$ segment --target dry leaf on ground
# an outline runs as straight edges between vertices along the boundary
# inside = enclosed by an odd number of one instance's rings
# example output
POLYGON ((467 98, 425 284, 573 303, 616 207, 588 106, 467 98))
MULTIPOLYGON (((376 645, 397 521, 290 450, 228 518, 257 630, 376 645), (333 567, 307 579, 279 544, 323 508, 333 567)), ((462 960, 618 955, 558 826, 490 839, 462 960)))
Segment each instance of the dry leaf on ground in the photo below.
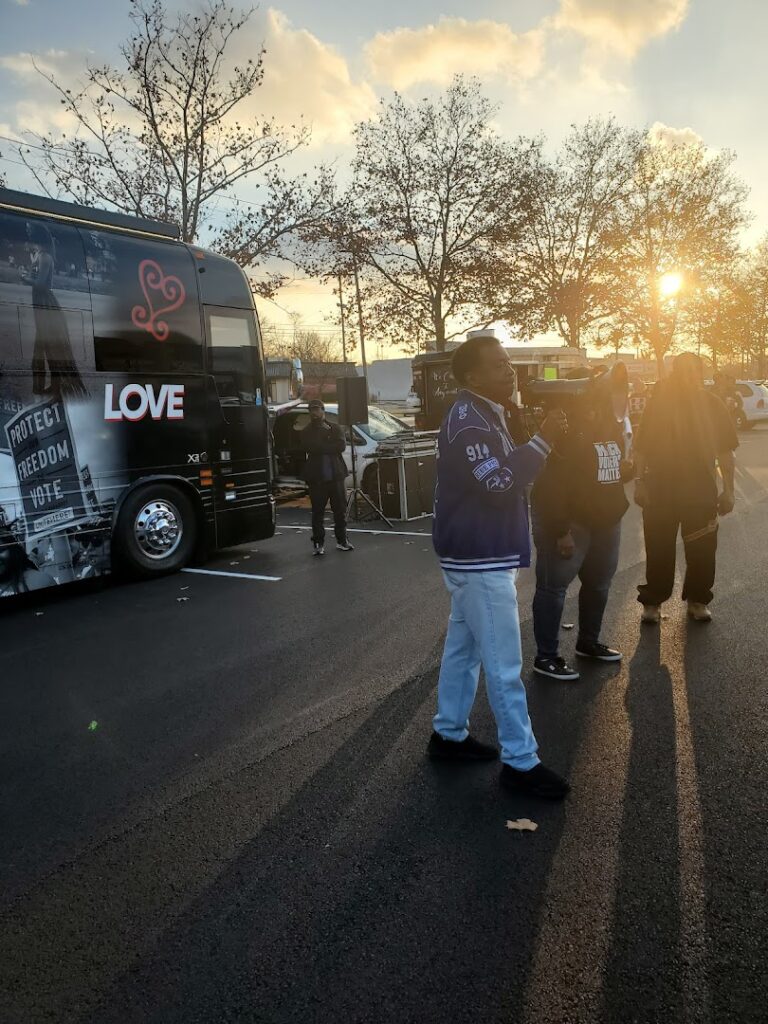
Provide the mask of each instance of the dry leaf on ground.
POLYGON ((522 818, 515 820, 507 820, 506 825, 507 829, 519 831, 536 831, 538 828, 538 824, 526 818, 522 818))

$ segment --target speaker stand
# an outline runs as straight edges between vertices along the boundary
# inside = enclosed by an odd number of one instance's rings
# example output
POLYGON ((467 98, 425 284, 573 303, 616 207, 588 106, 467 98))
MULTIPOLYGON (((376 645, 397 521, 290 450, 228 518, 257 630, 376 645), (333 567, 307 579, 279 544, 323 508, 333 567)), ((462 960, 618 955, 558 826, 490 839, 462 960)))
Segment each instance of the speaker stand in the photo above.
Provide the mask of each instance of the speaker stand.
POLYGON ((390 529, 394 529, 394 525, 384 514, 381 508, 377 506, 369 496, 363 492, 357 481, 356 454, 356 447, 354 443, 354 429, 353 424, 350 428, 350 437, 352 445, 352 465, 353 487, 347 502, 346 516, 347 521, 360 522, 361 520, 358 509, 359 498, 363 500, 377 517, 383 521, 390 529))
POLYGON ((384 522, 390 529, 394 529, 394 524, 385 516, 383 512, 373 501, 368 495, 364 493, 360 487, 355 487, 350 493, 347 504, 347 521, 360 522, 362 520, 358 512, 358 502, 360 498, 367 504, 374 514, 384 522))

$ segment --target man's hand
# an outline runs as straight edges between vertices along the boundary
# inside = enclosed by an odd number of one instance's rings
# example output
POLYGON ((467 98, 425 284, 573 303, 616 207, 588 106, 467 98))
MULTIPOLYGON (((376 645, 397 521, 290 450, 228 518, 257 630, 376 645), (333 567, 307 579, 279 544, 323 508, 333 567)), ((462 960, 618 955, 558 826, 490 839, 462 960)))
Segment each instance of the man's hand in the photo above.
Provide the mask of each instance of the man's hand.
POLYGON ((576 547, 572 532, 568 531, 569 532, 560 537, 556 540, 559 556, 565 560, 572 558, 575 553, 576 547))
POLYGON ((635 487, 634 498, 635 502, 639 507, 644 508, 648 506, 648 494, 647 485, 644 479, 640 478, 635 481, 635 487))
POLYGON ((725 516, 733 511, 735 504, 735 496, 733 492, 729 491, 723 491, 719 496, 717 506, 719 516, 725 516))
POLYGON ((544 420, 539 429, 540 434, 548 444, 553 445, 557 443, 564 435, 567 431, 568 425, 565 413, 559 409, 550 411, 544 420))

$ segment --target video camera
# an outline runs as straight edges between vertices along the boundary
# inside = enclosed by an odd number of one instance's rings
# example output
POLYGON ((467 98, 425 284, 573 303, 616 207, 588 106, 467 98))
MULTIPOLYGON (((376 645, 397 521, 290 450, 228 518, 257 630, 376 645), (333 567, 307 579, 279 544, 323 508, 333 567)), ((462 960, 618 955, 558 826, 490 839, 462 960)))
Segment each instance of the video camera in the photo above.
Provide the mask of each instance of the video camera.
POLYGON ((579 368, 566 377, 554 380, 537 379, 528 381, 522 392, 522 400, 528 415, 537 418, 559 409, 565 413, 571 427, 576 428, 588 412, 594 410, 611 410, 617 422, 622 422, 628 414, 629 402, 629 378, 626 366, 623 362, 616 362, 609 367, 579 368))

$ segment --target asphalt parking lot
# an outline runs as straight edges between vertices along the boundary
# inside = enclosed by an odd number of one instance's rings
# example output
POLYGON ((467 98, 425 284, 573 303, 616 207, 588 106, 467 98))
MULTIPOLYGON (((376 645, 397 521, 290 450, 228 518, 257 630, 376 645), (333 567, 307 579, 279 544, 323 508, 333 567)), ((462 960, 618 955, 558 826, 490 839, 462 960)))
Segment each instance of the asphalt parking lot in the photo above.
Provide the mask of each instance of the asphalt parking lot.
MULTIPOLYGON (((0 617, 2 832, 0 836, 0 985, 8 1024, 255 1021, 445 1022, 763 1021, 766 1001, 768 710, 764 680, 768 509, 768 428, 745 435, 739 457, 737 513, 723 524, 715 622, 704 629, 688 625, 673 601, 659 630, 640 630, 634 592, 642 576, 642 541, 636 509, 629 514, 606 629, 627 655, 621 668, 590 668, 576 686, 530 683, 531 712, 544 757, 573 780, 573 794, 563 806, 543 806, 499 794, 493 765, 456 772, 424 760, 447 604, 425 522, 399 524, 396 533, 366 522, 353 536, 356 552, 311 558, 306 511, 283 508, 275 539, 219 553, 197 571, 134 585, 84 587, 66 597, 9 604, 0 617), (538 822, 536 833, 510 833, 505 821, 525 816, 538 822)), ((531 573, 520 578, 524 641, 530 656, 531 573)), ((481 697, 473 726, 484 739, 494 735, 489 710, 481 697)))

